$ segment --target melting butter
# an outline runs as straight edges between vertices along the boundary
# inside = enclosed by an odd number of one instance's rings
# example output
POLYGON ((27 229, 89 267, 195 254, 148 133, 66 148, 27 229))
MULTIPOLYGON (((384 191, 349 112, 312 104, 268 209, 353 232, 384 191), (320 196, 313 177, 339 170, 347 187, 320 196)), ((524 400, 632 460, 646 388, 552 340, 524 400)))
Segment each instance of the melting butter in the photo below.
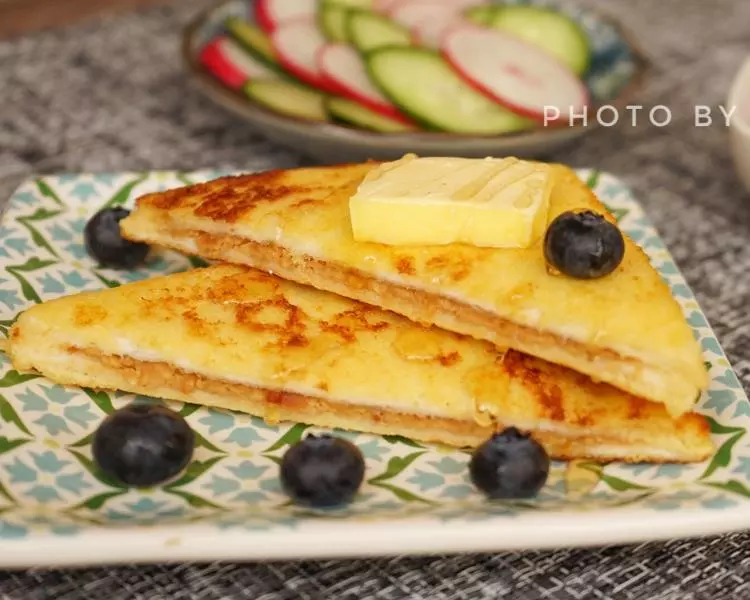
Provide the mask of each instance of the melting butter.
POLYGON ((400 160, 383 164, 369 172, 350 199, 349 206, 352 231, 355 240, 393 245, 442 245, 461 243, 484 247, 524 248, 531 245, 541 237, 547 224, 549 201, 553 179, 548 165, 511 158, 496 158, 475 159, 444 157, 419 158, 414 155, 406 155, 400 160))

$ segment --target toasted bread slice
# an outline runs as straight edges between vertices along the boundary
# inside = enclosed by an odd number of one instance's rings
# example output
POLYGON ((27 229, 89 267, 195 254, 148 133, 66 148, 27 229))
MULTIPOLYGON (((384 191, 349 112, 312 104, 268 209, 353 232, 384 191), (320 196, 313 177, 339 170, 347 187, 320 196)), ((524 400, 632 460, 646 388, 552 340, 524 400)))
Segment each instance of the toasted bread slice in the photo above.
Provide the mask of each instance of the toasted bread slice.
MULTIPOLYGON (((357 242, 352 238, 347 201, 374 164, 364 164, 277 171, 222 179, 141 197, 133 214, 121 223, 124 236, 223 261, 251 265, 289 279, 394 311, 420 323, 434 325, 520 351, 575 370, 649 400, 663 403, 674 417, 689 411, 708 382, 699 346, 678 305, 642 250, 627 238, 624 260, 614 273, 598 280, 578 280, 548 272, 540 242, 524 249, 495 249, 458 245, 423 247, 403 247, 357 242)), ((549 220, 569 209, 593 209, 615 221, 586 185, 569 168, 554 165, 549 220)))
POLYGON ((76 294, 35 306, 22 313, 11 330, 10 356, 18 370, 36 370, 56 382, 94 388, 117 389, 251 413, 271 421, 299 421, 322 426, 404 436, 454 446, 476 446, 498 428, 510 424, 532 432, 553 457, 635 461, 701 461, 712 452, 708 426, 701 416, 691 413, 673 421, 662 405, 645 401, 566 369, 513 351, 502 353, 492 344, 434 328, 424 328, 398 315, 241 266, 220 265, 96 292, 76 294))

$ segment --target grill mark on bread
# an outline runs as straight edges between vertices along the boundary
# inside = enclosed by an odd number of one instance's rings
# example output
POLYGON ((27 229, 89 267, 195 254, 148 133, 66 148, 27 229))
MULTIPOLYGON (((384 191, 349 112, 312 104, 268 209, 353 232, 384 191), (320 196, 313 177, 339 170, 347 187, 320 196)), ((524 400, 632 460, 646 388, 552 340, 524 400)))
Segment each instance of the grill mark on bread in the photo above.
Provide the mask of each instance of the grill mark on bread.
POLYGON ((553 385, 548 388, 540 399, 545 409, 547 418, 554 421, 565 421, 566 415, 563 405, 563 400, 560 388, 557 385, 553 385))
POLYGON ((210 339, 216 343, 218 343, 217 337, 214 333, 215 329, 203 318, 199 315, 195 309, 188 309, 183 312, 182 315, 187 325, 188 330, 194 337, 210 339))
POLYGON ((435 358, 442 366, 449 367, 454 365, 460 362, 461 358, 460 354, 455 351, 448 353, 444 353, 437 356, 435 358))
POLYGON ((310 186, 281 185, 277 182, 283 179, 284 171, 277 169, 256 174, 229 176, 223 177, 210 182, 194 184, 158 193, 144 195, 138 199, 137 205, 148 204, 162 210, 172 210, 178 208, 190 208, 195 215, 229 223, 233 223, 246 216, 259 204, 273 202, 283 199, 290 194, 299 194, 313 190, 310 186))
POLYGON ((633 401, 629 405, 629 411, 628 418, 633 419, 637 419, 641 418, 642 414, 648 410, 648 405, 647 401, 638 397, 633 397, 633 401))
POLYGON ((290 186, 277 186, 267 187, 260 185, 244 191, 238 196, 235 190, 230 189, 215 191, 202 198, 199 204, 192 210, 196 216, 208 218, 212 220, 233 223, 247 216, 260 202, 271 202, 282 198, 289 194, 296 193, 304 190, 290 186))
POLYGON ((453 254, 448 253, 433 256, 426 261, 424 265, 426 272, 430 274, 439 276, 444 274, 448 276, 452 281, 457 282, 466 278, 471 272, 471 262, 459 252, 457 248, 453 254))
POLYGON ((306 315, 301 308, 291 303, 281 295, 273 298, 256 302, 237 304, 234 309, 236 322, 240 325, 252 331, 261 332, 270 332, 276 335, 277 340, 271 345, 281 347, 305 347, 311 342, 306 335, 307 326, 304 320, 306 315), (281 312, 282 322, 264 322, 263 317, 267 309, 276 309, 281 312))
POLYGON ((86 306, 77 306, 74 312, 73 319, 75 324, 82 327, 94 325, 105 320, 108 314, 106 309, 100 306, 94 305, 90 305, 86 306))
POLYGON ((565 411, 562 393, 559 386, 551 382, 554 378, 544 377, 540 369, 535 366, 538 362, 531 360, 526 356, 516 351, 510 350, 503 356, 503 365, 511 378, 522 380, 526 387, 533 391, 543 411, 543 416, 553 421, 565 421, 567 416, 565 411))
POLYGON ((416 269, 413 262, 413 258, 406 256, 403 256, 396 258, 394 265, 399 273, 403 275, 416 275, 416 269))
POLYGON ((368 314, 373 314, 374 308, 363 305, 355 308, 338 313, 332 321, 320 321, 319 325, 323 331, 329 332, 338 336, 344 341, 350 343, 356 341, 357 333, 362 331, 377 332, 385 329, 389 327, 389 323, 381 320, 377 321, 371 323, 368 319, 368 314))

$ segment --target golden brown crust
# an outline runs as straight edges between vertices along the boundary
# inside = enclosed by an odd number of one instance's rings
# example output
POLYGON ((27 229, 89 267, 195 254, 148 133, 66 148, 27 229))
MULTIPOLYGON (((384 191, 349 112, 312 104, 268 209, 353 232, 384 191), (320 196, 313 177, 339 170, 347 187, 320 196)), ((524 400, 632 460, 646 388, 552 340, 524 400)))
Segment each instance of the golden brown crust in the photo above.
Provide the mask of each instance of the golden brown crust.
MULTIPOLYGON (((286 181, 287 170, 276 169, 250 174, 224 176, 210 181, 144 195, 138 198, 137 203, 149 203, 156 208, 166 211, 180 207, 193 206, 201 216, 207 216, 212 220, 234 223, 262 203, 275 203, 283 200, 297 191, 308 195, 313 189, 308 182, 301 184, 294 184, 286 181)), ((359 164, 338 165, 334 167, 318 167, 322 176, 316 188, 328 193, 331 188, 332 179, 325 177, 327 171, 338 177, 344 172, 349 172, 362 177, 378 162, 371 161, 359 164)), ((296 205, 296 209, 313 200, 307 199, 296 205)), ((351 182, 345 178, 341 181, 345 186, 351 182)))

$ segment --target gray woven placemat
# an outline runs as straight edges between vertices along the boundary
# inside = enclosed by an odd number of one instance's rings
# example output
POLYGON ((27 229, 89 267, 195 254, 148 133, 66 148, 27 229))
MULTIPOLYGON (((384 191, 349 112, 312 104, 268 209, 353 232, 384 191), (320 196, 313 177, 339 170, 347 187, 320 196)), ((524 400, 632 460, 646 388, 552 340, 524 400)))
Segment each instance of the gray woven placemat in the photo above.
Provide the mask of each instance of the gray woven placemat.
MULTIPOLYGON (((184 0, 130 15, 113 17, 73 28, 0 43, 0 197, 4 198, 23 177, 34 172, 217 167, 257 169, 302 164, 306 159, 264 140, 193 91, 179 65, 177 41, 180 27, 208 2, 184 0)), ((612 171, 630 183, 656 223, 693 288, 747 389, 750 379, 750 244, 750 195, 743 193, 732 171, 725 129, 717 118, 711 128, 693 128, 693 105, 723 103, 731 77, 750 48, 750 2, 744 0, 586 1, 620 17, 637 38, 656 68, 651 82, 638 102, 645 105, 666 104, 674 111, 672 124, 663 128, 627 126, 599 131, 574 150, 555 158, 577 166, 593 166, 612 171)), ((750 534, 741 534, 701 540, 605 549, 449 557, 230 565, 189 565, 29 571, 24 573, 0 573, 0 599, 204 599, 247 598, 256 600, 337 598, 356 599, 424 598, 432 600, 496 598, 546 598, 703 599, 750 598, 750 534)))

